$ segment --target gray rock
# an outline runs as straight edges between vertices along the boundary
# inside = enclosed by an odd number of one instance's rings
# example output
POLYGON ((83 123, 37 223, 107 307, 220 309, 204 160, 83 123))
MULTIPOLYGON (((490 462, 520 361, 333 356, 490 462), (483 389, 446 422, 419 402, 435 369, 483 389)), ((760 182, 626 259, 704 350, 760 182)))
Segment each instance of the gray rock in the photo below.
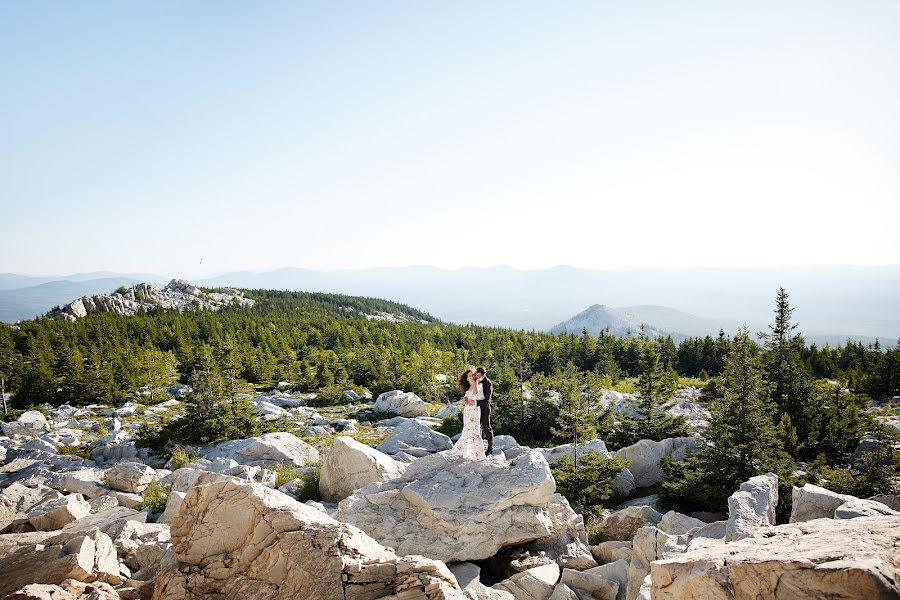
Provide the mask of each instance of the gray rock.
POLYGON ((31 509, 28 513, 28 520, 37 531, 50 531, 60 529, 69 523, 90 514, 90 506, 80 494, 73 494, 59 498, 47 500, 31 509))
POLYGON ((11 437, 15 435, 34 436, 38 436, 50 432, 50 425, 45 416, 39 411, 32 410, 22 413, 16 421, 10 423, 6 422, 0 422, 0 429, 2 429, 3 435, 11 437))
POLYGON ((493 556, 501 547, 521 544, 551 535, 552 522, 546 512, 555 487, 548 465, 538 452, 530 452, 510 463, 497 456, 476 462, 445 453, 424 457, 413 462, 400 477, 362 488, 339 504, 337 518, 360 528, 381 543, 405 554, 423 554, 447 562, 480 560, 493 556))
POLYGON ((108 486, 115 490, 132 493, 139 493, 144 491, 149 484, 157 479, 156 472, 150 467, 142 463, 134 462, 124 462, 115 465, 105 471, 105 476, 108 486))
POLYGON ((674 535, 681 535, 697 529, 705 527, 707 523, 672 510, 665 513, 657 526, 663 532, 674 535))
POLYGON ((416 457, 420 457, 452 448, 452 443, 449 437, 428 427, 414 420, 404 422, 395 428, 394 433, 375 447, 381 452, 392 455, 403 452, 416 457))
POLYGON ((223 458, 230 458, 241 464, 264 464, 268 463, 287 464, 298 466, 306 466, 320 461, 320 454, 317 450, 291 433, 283 432, 275 432, 252 438, 227 441, 210 448, 204 449, 203 453, 208 459, 223 458))
POLYGON ((900 515, 900 512, 895 511, 880 502, 871 500, 857 499, 843 503, 835 511, 834 518, 839 519, 850 519, 871 516, 896 515, 900 515))
POLYGON ((603 519, 602 528, 602 536, 605 541, 631 541, 640 528, 650 525, 656 525, 662 520, 662 515, 649 506, 631 506, 622 510, 616 511, 608 515, 603 519))
POLYGON ((406 417, 428 416, 427 406, 417 395, 411 392, 405 392, 401 390, 394 390, 381 394, 377 399, 375 405, 375 410, 379 412, 391 413, 406 417))
POLYGON ((700 449, 702 441, 695 437, 680 437, 678 438, 668 438, 658 442, 647 439, 642 440, 630 446, 617 450, 614 454, 629 462, 628 468, 634 476, 636 487, 646 487, 654 485, 664 480, 664 474, 659 466, 660 460, 664 457, 669 457, 676 462, 681 460, 700 449))
POLYGON ((833 518, 835 510, 845 503, 857 500, 854 496, 836 493, 821 487, 806 483, 802 488, 792 487, 792 508, 789 523, 801 522, 821 518, 833 518))
POLYGON ((319 487, 322 498, 327 501, 339 502, 357 490, 371 483, 379 483, 400 476, 405 469, 406 465, 375 449, 348 437, 336 437, 322 464, 319 487))
POLYGON ((778 477, 773 473, 753 477, 741 484, 739 489, 728 498, 729 517, 726 527, 725 541, 731 541, 741 539, 750 535, 762 527, 770 527, 775 525, 775 513, 778 500, 778 477))

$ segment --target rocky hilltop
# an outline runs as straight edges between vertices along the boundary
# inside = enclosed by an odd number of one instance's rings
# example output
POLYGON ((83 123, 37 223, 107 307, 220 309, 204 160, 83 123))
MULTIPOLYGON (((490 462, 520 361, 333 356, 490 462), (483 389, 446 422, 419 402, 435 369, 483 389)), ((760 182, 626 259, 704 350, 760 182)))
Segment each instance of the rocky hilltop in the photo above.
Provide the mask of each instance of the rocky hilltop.
POLYGON ((180 279, 174 279, 162 289, 149 283, 143 283, 109 294, 86 296, 75 300, 60 308, 51 311, 46 315, 51 318, 61 318, 73 321, 96 312, 103 312, 127 315, 133 315, 141 311, 150 311, 156 309, 174 309, 182 312, 188 310, 208 310, 215 311, 228 305, 253 306, 255 301, 244 296, 242 291, 232 288, 222 288, 215 291, 205 292, 188 281, 180 279))
MULTIPOLYGON (((480 462, 446 454, 453 440, 431 427, 453 412, 450 406, 433 418, 416 394, 395 389, 373 400, 346 390, 346 406, 318 409, 308 404, 316 395, 275 391, 253 397, 260 420, 278 414, 286 430, 191 449, 179 458, 136 446, 137 434, 147 423, 180 416, 185 385, 166 390, 175 398, 153 406, 139 404, 42 407, 0 424, 0 598, 72 600, 220 600, 254 598, 437 600, 626 600, 721 598, 846 599, 898 598, 900 571, 896 550, 900 542, 900 497, 855 498, 812 485, 792 489, 790 524, 775 525, 779 478, 770 473, 748 479, 728 500, 728 514, 665 512, 652 497, 635 497, 639 491, 662 481, 661 459, 681 460, 703 442, 698 436, 642 441, 614 452, 629 465, 612 485, 626 502, 602 514, 602 539, 589 541, 583 519, 558 492, 548 461, 573 452, 572 445, 533 449, 504 434, 495 437, 495 454, 480 462), (310 485, 317 489, 321 502, 308 498, 310 485)), ((578 444, 578 452, 611 456, 602 439, 578 444)), ((625 410, 628 400, 610 398, 625 410)))

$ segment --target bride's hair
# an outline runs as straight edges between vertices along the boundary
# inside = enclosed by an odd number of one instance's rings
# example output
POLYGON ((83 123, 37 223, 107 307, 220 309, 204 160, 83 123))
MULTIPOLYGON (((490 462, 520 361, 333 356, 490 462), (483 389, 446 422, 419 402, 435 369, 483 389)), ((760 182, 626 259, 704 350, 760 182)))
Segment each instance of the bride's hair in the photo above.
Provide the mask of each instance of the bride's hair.
POLYGON ((460 375, 458 382, 460 388, 465 392, 469 390, 470 386, 469 382, 468 377, 471 372, 471 369, 468 369, 460 375))

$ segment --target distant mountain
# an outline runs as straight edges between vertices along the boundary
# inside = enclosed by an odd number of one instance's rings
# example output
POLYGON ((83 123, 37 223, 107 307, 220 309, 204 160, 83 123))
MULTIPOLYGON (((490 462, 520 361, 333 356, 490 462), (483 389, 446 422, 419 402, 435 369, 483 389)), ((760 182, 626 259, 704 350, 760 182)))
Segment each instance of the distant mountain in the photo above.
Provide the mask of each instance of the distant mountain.
MULTIPOLYGON (((868 342, 877 338, 893 346, 900 334, 900 266, 826 266, 761 269, 738 268, 594 270, 565 267, 522 271, 505 266, 448 270, 426 266, 325 271, 293 268, 262 272, 241 271, 193 281, 199 286, 310 291, 386 298, 426 311, 442 321, 539 330, 547 330, 600 301, 607 307, 624 307, 655 326, 694 336, 704 331, 717 334, 720 326, 732 335, 738 324, 746 322, 752 331, 764 329, 772 318, 776 293, 781 285, 787 289, 794 312, 793 317, 808 340, 829 340, 833 345, 850 338, 868 342), (688 316, 670 314, 659 317, 657 311, 677 311, 688 316)), ((105 284, 88 290, 38 297, 29 303, 20 292, 14 299, 0 295, 0 318, 8 320, 41 314, 51 308, 85 294, 107 293, 116 287, 105 284)), ((138 280, 164 284, 169 278, 136 277, 120 283, 138 280)))
MULTIPOLYGON (((601 299, 606 306, 627 307, 655 306, 688 313, 691 324, 700 318, 711 320, 702 330, 717 333, 719 322, 729 335, 744 321, 753 331, 764 328, 771 321, 776 293, 781 285, 788 290, 796 321, 808 339, 831 339, 833 343, 851 338, 867 342, 879 337, 883 343, 895 344, 900 333, 900 265, 881 266, 823 266, 758 269, 742 268, 591 270, 564 266, 537 270, 519 270, 508 267, 471 268, 448 270, 431 267, 415 267, 325 271, 290 268, 267 272, 235 272, 196 282, 200 285, 319 291, 389 298, 427 311, 443 321, 547 330, 601 299)), ((701 330, 682 326, 678 328, 695 335, 701 330)))
POLYGON ((120 286, 128 286, 142 282, 137 279, 122 276, 81 281, 59 280, 23 288, 0 290, 0 321, 12 322, 32 318, 43 314, 54 307, 66 304, 76 298, 111 292, 120 286))
POLYGON ((624 309, 595 304, 566 321, 551 328, 550 332, 554 334, 561 334, 570 333, 581 334, 586 330, 589 335, 598 336, 605 329, 608 334, 619 337, 630 335, 637 336, 641 331, 641 327, 644 326, 644 334, 651 338, 665 337, 668 332, 651 324, 637 313, 624 309))
POLYGON ((605 328, 608 334, 617 336, 638 335, 644 326, 644 334, 651 338, 664 337, 669 334, 677 342, 687 337, 717 333, 721 328, 731 333, 741 325, 738 321, 723 319, 706 319, 665 306, 646 305, 617 308, 596 304, 571 318, 553 327, 550 331, 555 334, 566 333, 581 334, 585 328, 590 335, 596 336, 605 328))
MULTIPOLYGON (((731 336, 743 324, 747 325, 752 338, 756 340, 758 331, 768 331, 768 323, 742 323, 736 320, 704 318, 668 307, 651 305, 646 305, 617 308, 596 304, 550 329, 553 334, 573 333, 580 336, 586 328, 589 335, 596 336, 605 328, 608 334, 621 337, 629 335, 636 337, 640 334, 642 324, 646 336, 652 339, 669 336, 677 343, 689 337, 716 336, 721 329, 731 336)), ((849 339, 866 343, 873 343, 877 338, 866 336, 838 335, 826 335, 813 333, 804 335, 806 343, 828 344, 832 346, 841 345, 849 339)), ((881 337, 882 344, 892 342, 881 337)))
POLYGON ((78 273, 62 276, 33 276, 8 273, 0 273, 0 290, 21 289, 56 282, 73 282, 84 283, 94 280, 106 280, 110 279, 159 283, 166 281, 166 279, 158 275, 142 273, 119 273, 108 271, 97 271, 99 272, 78 273))

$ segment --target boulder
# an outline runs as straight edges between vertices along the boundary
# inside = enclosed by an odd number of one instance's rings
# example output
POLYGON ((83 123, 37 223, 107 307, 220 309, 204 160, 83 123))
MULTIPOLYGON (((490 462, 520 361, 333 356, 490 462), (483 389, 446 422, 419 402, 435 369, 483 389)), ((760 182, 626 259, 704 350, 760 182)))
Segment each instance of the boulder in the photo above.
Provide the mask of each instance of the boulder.
POLYGON ((554 591, 555 586, 560 576, 560 568, 554 563, 541 566, 526 570, 492 586, 493 589, 508 592, 517 600, 549 600, 554 591))
POLYGON ((624 592, 627 587, 629 563, 623 560, 620 560, 583 571, 577 571, 570 569, 564 569, 562 573, 561 582, 574 590, 587 592, 594 598, 601 600, 617 600, 620 594, 624 599, 624 592))
POLYGON ((548 513, 552 523, 550 536, 534 542, 528 545, 527 550, 534 554, 542 554, 554 560, 562 567, 580 570, 598 566, 587 546, 587 534, 582 516, 574 511, 565 497, 558 493, 551 496, 548 506, 548 513))
POLYGON ((607 541, 590 547, 593 556, 598 563, 603 564, 614 562, 620 559, 630 563, 633 545, 633 541, 607 541))
POLYGON ((376 398, 375 408, 376 412, 391 413, 406 417, 411 417, 428 416, 428 411, 425 402, 412 392, 405 392, 401 390, 395 390, 383 393, 376 398))
POLYGON ((443 419, 458 414, 460 410, 459 406, 456 404, 448 404, 448 405, 440 409, 435 416, 435 417, 439 419, 443 419))
POLYGON ((834 518, 839 519, 850 519, 867 516, 900 515, 900 512, 895 511, 880 502, 862 499, 855 499, 844 503, 835 510, 834 514, 834 518))
POLYGON ((601 532, 604 541, 631 541, 640 528, 650 525, 656 526, 662 518, 661 514, 649 506, 643 505, 636 505, 611 513, 603 519, 601 532))
POLYGON ((400 463, 387 455, 350 437, 340 436, 335 438, 322 464, 319 482, 319 488, 322 499, 331 502, 339 502, 357 490, 371 483, 380 483, 401 475, 406 467, 406 463, 400 463))
POLYGON ((115 585, 122 582, 116 552, 112 542, 106 534, 97 531, 88 533, 42 532, 2 535, 0 541, 0 597, 4 597, 29 584, 60 584, 69 579, 87 582, 102 581, 115 585))
POLYGON ((550 597, 549 600, 579 600, 578 595, 569 587, 563 583, 558 583, 550 597))
POLYGON ((108 490, 103 484, 103 470, 91 467, 87 467, 79 470, 60 474, 58 479, 51 483, 52 486, 62 492, 67 492, 71 494, 80 494, 86 498, 96 498, 105 494, 108 490))
MULTIPOLYGON (((541 452, 544 456, 548 463, 550 463, 564 456, 567 456, 574 461, 575 447, 573 444, 565 444, 551 448, 536 448, 535 450, 541 452)), ((577 445, 578 455, 580 456, 586 453, 593 452, 605 457, 610 455, 604 442, 599 439, 594 439, 577 445)))
POLYGON ((633 475, 637 487, 646 487, 654 485, 664 480, 664 474, 659 466, 660 460, 664 457, 670 457, 675 461, 682 460, 699 449, 702 442, 696 437, 666 438, 659 442, 647 439, 641 440, 634 444, 616 451, 613 454, 629 462, 628 468, 633 475))
POLYGON ((789 522, 793 523, 822 518, 833 518, 836 509, 846 502, 857 500, 853 495, 839 494, 830 490, 811 484, 806 484, 802 488, 792 487, 792 508, 789 522))
POLYGON ((896 511, 900 511, 900 495, 879 494, 874 496, 869 499, 875 501, 876 501, 881 503, 896 511))
POLYGON ((60 529, 70 523, 90 514, 90 506, 80 494, 72 494, 59 498, 47 500, 31 509, 28 513, 28 520, 37 531, 50 531, 60 529))
POLYGON ((58 584, 30 584, 7 596, 4 600, 120 600, 120 596, 113 587, 106 583, 97 581, 86 583, 72 579, 68 579, 58 584))
POLYGON ((21 414, 17 420, 13 422, 0 422, 0 428, 5 436, 11 437, 15 435, 34 436, 38 436, 50 432, 50 425, 46 418, 41 412, 34 410, 30 410, 21 414))
POLYGON ((725 541, 731 541, 741 539, 750 535, 759 528, 774 526, 776 516, 775 512, 778 501, 778 477, 773 473, 753 477, 741 484, 738 490, 728 498, 729 517, 726 527, 725 541))
POLYGON ((657 526, 663 532, 674 535, 681 535, 706 526, 707 523, 695 518, 673 511, 667 511, 659 522, 657 526))
POLYGON ((900 517, 894 515, 843 520, 822 519, 768 528, 764 536, 756 536, 717 547, 693 551, 653 563, 651 570, 653 600, 680 600, 684 598, 701 598, 709 600, 743 598, 764 598, 776 600, 851 599, 884 600, 900 598, 900 563, 897 559, 897 549, 900 545, 900 517))
POLYGON ((510 462, 494 455, 477 462, 444 452, 418 459, 409 466, 403 475, 379 484, 372 484, 357 491, 338 505, 337 519, 357 526, 377 540, 403 554, 424 554, 446 562, 480 560, 493 556, 501 547, 520 544, 550 536, 553 524, 547 508, 556 487, 547 464, 539 452, 529 452, 510 462))
POLYGON ((416 457, 420 457, 450 449, 453 445, 449 437, 432 429, 426 425, 414 420, 406 420, 397 426, 391 435, 379 444, 376 449, 386 454, 394 455, 403 452, 416 457))
POLYGON ((629 567, 627 588, 625 596, 626 600, 634 600, 642 594, 642 588, 650 584, 644 581, 650 573, 651 563, 660 559, 667 558, 684 552, 687 547, 687 540, 680 536, 673 536, 661 531, 655 527, 648 526, 638 530, 634 537, 632 557, 629 567))
POLYGON ((202 473, 196 486, 188 491, 170 527, 177 565, 159 572, 153 594, 153 600, 216 598, 220 600, 318 598, 364 599, 403 593, 405 598, 460 600, 464 597, 454 577, 443 563, 419 556, 398 556, 353 526, 340 522, 277 491, 258 484, 219 474, 202 473))
POLYGON ((132 493, 139 493, 144 491, 149 484, 157 479, 154 469, 142 463, 134 462, 124 462, 117 464, 106 470, 104 475, 108 486, 115 490, 132 493))
POLYGON ((264 464, 268 463, 289 464, 300 467, 320 462, 320 454, 317 450, 302 440, 290 433, 284 432, 275 432, 252 438, 227 441, 210 448, 205 449, 203 453, 207 459, 229 458, 241 464, 264 464))

